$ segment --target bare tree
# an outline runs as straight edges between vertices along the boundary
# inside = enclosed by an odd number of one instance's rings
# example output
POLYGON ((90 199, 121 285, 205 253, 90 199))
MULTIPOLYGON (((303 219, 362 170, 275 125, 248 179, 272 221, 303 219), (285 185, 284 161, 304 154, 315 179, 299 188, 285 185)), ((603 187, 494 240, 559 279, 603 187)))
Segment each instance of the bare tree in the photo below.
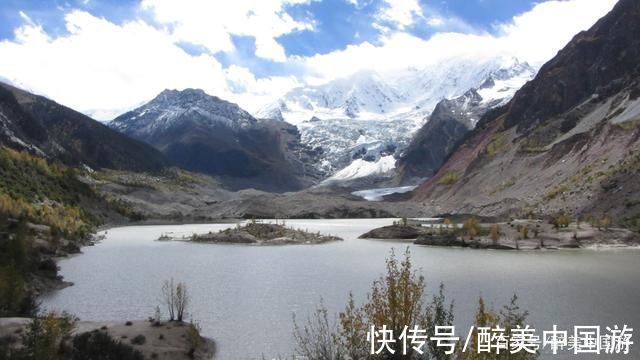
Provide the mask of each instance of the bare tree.
POLYGON ((162 286, 162 299, 169 313, 169 321, 173 321, 176 320, 181 321, 184 316, 187 305, 189 302, 189 298, 187 294, 187 286, 183 283, 179 283, 175 285, 172 278, 171 280, 165 280, 162 286))
POLYGON ((296 322, 295 313, 293 318, 294 328, 294 340, 296 344, 296 353, 303 358, 311 360, 340 360, 344 358, 339 352, 337 344, 335 343, 336 337, 337 326, 329 321, 328 316, 328 312, 321 299, 319 306, 311 316, 307 318, 306 323, 300 325, 296 322))
POLYGON ((182 322, 187 309, 189 302, 189 297, 186 284, 183 281, 177 284, 175 292, 175 303, 177 315, 177 320, 182 322))
POLYGON ((169 321, 183 321, 186 314, 190 298, 188 294, 186 283, 182 282, 175 284, 173 278, 170 280, 166 280, 163 285, 162 290, 162 299, 167 308, 169 316, 169 321))
POLYGON ((169 317, 169 321, 175 321, 175 310, 176 306, 175 301, 176 297, 173 277, 171 280, 165 280, 162 289, 162 297, 163 301, 167 307, 169 317))

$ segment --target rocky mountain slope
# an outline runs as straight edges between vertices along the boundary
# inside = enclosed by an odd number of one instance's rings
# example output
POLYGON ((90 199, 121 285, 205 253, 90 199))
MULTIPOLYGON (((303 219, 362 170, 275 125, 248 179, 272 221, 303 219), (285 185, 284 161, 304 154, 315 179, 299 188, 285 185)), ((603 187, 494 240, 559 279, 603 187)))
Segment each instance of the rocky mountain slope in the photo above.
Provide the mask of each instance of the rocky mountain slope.
POLYGON ((300 130, 302 142, 320 153, 320 161, 314 166, 317 170, 328 175, 332 182, 353 181, 360 178, 390 179, 394 174, 395 162, 408 146, 414 133, 419 130, 438 102, 463 95, 473 87, 481 98, 477 105, 483 110, 501 103, 507 102, 520 87, 536 73, 529 65, 512 58, 492 58, 473 62, 457 59, 420 69, 409 69, 391 74, 380 74, 373 72, 360 72, 348 78, 335 80, 325 85, 294 89, 282 99, 259 112, 259 116, 280 119, 297 125, 300 130))
POLYGON ((536 78, 519 90, 509 104, 485 116, 457 148, 434 176, 417 189, 413 199, 426 205, 438 207, 441 212, 470 212, 486 215, 506 215, 519 212, 549 214, 561 209, 574 215, 590 213, 607 214, 617 222, 637 223, 640 206, 638 174, 640 167, 640 34, 640 2, 633 0, 621 0, 612 11, 587 31, 580 33, 550 61, 541 68, 536 78))
POLYGON ((535 71, 528 64, 515 61, 512 66, 494 71, 476 88, 472 88, 460 96, 452 99, 445 99, 439 102, 429 117, 427 123, 420 128, 413 137, 409 145, 399 158, 397 164, 396 182, 402 185, 419 183, 426 178, 432 176, 467 133, 472 130, 483 115, 494 108, 502 106, 509 102, 517 90, 535 75, 535 71))
POLYGON ((474 88, 460 97, 450 100, 444 100, 437 104, 427 123, 416 133, 408 147, 398 161, 398 175, 400 184, 417 183, 420 179, 432 176, 442 164, 447 155, 452 152, 457 144, 467 133, 473 129, 480 115, 489 108, 481 105, 482 98, 474 88))
POLYGON ((107 168, 140 171, 159 171, 169 164, 166 158, 159 152, 146 144, 129 138, 82 114, 43 97, 35 95, 0 82, 0 144, 21 150, 25 149, 34 154, 61 161, 69 165, 84 165, 94 168, 107 168))
POLYGON ((172 90, 165 90, 150 102, 134 110, 120 116, 109 123, 110 127, 131 137, 145 142, 155 147, 166 155, 175 164, 185 169, 216 176, 228 187, 235 189, 252 187, 272 191, 296 190, 312 184, 318 176, 314 169, 305 167, 305 162, 313 160, 314 152, 300 145, 299 136, 294 126, 275 120, 258 120, 237 105, 206 94, 201 90, 187 89, 182 91, 172 90))

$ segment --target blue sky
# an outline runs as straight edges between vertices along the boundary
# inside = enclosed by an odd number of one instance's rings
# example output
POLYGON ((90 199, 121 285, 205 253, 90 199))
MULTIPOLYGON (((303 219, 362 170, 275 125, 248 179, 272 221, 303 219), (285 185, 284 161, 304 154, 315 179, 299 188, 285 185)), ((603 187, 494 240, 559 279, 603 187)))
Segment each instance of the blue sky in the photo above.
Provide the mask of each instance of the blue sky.
POLYGON ((547 60, 578 31, 586 29, 613 6, 616 0, 566 0, 560 1, 500 0, 237 0, 231 1, 175 0, 3 0, 0 4, 0 78, 43 94, 92 114, 107 116, 145 101, 164 88, 198 87, 238 102, 250 109, 262 102, 270 101, 293 87, 325 82, 364 69, 386 71, 411 66, 424 66, 447 58, 504 55, 514 56, 538 65, 547 60))
MULTIPOLYGON (((375 43, 382 31, 374 27, 377 12, 387 4, 381 0, 361 0, 358 4, 343 0, 326 0, 285 6, 284 10, 295 19, 314 21, 314 30, 296 31, 277 37, 287 54, 293 56, 309 56, 326 53, 345 48, 348 44, 355 44, 367 41, 375 43)), ((19 16, 20 12, 27 14, 32 21, 42 26, 47 33, 54 36, 63 36, 67 34, 64 17, 65 13, 74 9, 80 9, 118 24, 140 18, 153 22, 151 17, 139 10, 140 0, 116 0, 110 1, 86 0, 4 0, 0 5, 0 39, 12 40, 14 36, 14 30, 24 24, 24 19, 19 16)), ((495 33, 494 24, 507 21, 516 15, 531 9, 536 2, 527 0, 423 0, 418 2, 425 13, 431 13, 446 18, 457 18, 476 32, 495 33)), ((253 38, 249 36, 232 36, 236 51, 232 53, 219 52, 213 54, 223 65, 238 64, 252 69, 257 76, 280 75, 290 72, 280 64, 254 56, 255 46, 253 38)), ((419 21, 404 30, 414 35, 426 39, 442 29, 437 29, 419 21)), ((201 47, 182 44, 183 49, 193 54, 203 51, 201 47)), ((451 26, 450 30, 461 30, 459 26, 451 26)))

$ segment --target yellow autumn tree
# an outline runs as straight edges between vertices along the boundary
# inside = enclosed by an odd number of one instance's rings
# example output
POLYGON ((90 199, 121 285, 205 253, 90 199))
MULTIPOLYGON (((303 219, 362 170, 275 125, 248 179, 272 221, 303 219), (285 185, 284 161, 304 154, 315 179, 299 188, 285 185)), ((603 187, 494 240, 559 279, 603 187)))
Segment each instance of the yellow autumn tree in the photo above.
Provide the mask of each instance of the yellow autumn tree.
POLYGON ((476 218, 472 217, 465 221, 463 225, 463 229, 465 233, 469 238, 469 240, 475 240, 476 236, 479 234, 480 230, 480 226, 479 222, 476 218))
POLYGON ((490 237, 492 241, 493 245, 496 245, 498 242, 500 238, 501 230, 499 225, 497 224, 495 224, 491 226, 490 231, 490 237))

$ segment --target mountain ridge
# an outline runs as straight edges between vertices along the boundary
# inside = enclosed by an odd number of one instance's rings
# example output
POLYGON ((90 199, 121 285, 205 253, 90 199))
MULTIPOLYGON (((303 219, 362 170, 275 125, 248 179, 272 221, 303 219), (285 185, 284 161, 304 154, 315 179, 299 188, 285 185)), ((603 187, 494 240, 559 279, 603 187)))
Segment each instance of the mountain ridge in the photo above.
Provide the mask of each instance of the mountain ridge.
POLYGON ((177 165, 185 169, 219 177, 228 188, 237 189, 252 187, 270 191, 287 191, 300 189, 313 183, 318 175, 305 169, 304 162, 313 156, 313 152, 300 145, 296 140, 299 135, 292 125, 269 119, 257 119, 237 105, 206 93, 201 89, 165 90, 149 102, 116 118, 108 124, 112 128, 136 139, 146 142, 161 151, 177 165))
MULTIPOLYGON (((536 71, 530 65, 515 58, 498 56, 482 59, 465 60, 461 59, 450 59, 422 68, 409 68, 394 73, 382 74, 372 70, 364 70, 343 78, 339 78, 322 85, 300 87, 293 89, 276 101, 257 111, 255 115, 260 118, 279 118, 294 124, 298 124, 315 116, 322 119, 352 119, 356 120, 409 119, 419 122, 430 113, 440 100, 454 98, 473 88, 479 88, 484 81, 485 88, 492 86, 486 81, 492 77, 499 82, 528 72, 533 75, 536 71)), ((483 96, 488 99, 489 93, 483 96)))
MULTIPOLYGON (((299 88, 292 91, 289 96, 295 95, 293 99, 283 98, 274 103, 274 107, 260 115, 297 124, 304 144, 321 152, 320 161, 314 168, 328 176, 330 180, 377 176, 390 180, 393 176, 388 176, 390 168, 386 156, 391 155, 396 159, 401 159, 413 136, 428 119, 432 107, 436 107, 439 102, 454 98, 450 94, 462 96, 471 89, 482 95, 472 119, 474 123, 482 112, 478 109, 486 109, 508 101, 518 88, 533 76, 535 70, 530 66, 513 58, 496 58, 474 65, 463 62, 466 67, 460 70, 464 75, 457 75, 455 67, 460 61, 447 65, 444 72, 430 67, 426 70, 415 69, 391 79, 384 79, 376 72, 366 71, 317 87, 299 88), (387 108, 377 113, 361 112, 350 117, 345 112, 345 106, 353 110, 359 107, 351 106, 355 89, 357 94, 382 94, 376 90, 390 88, 389 93, 380 95, 386 101, 379 101, 375 96, 363 101, 366 108, 379 103, 390 104, 387 100, 411 98, 422 103, 411 104, 407 103, 396 104, 398 112, 393 113, 387 108), (342 170, 351 175, 346 177, 339 174, 334 179, 330 178, 342 170), (403 82, 404 90, 388 85, 403 82), (411 79, 411 75, 419 74, 422 70, 423 76, 419 79, 411 79), (341 89, 339 93, 329 96, 330 89, 341 89), (332 104, 333 108, 327 109, 326 104, 332 104), (301 108, 306 108, 303 113, 297 112, 301 108), (364 85, 374 84, 370 89, 364 85), (372 117, 361 117, 370 113, 372 117), (445 84, 438 84, 442 78, 445 84), (322 104, 321 109, 317 108, 318 103, 322 104)), ((425 178, 423 174, 412 174, 410 179, 425 178)))
POLYGON ((39 95, 35 95, 7 84, 0 83, 0 126, 2 143, 20 150, 25 149, 37 155, 44 156, 75 166, 85 165, 94 168, 107 168, 140 171, 158 172, 171 164, 155 149, 112 130, 105 125, 78 112, 39 95))
POLYGON ((508 216, 526 213, 548 216, 560 211, 576 216, 596 213, 602 216, 615 216, 616 222, 635 221, 640 211, 637 205, 640 140, 640 69, 637 65, 640 59, 640 24, 636 21, 640 16, 640 3, 632 0, 621 0, 612 11, 600 20, 590 29, 575 36, 573 40, 542 68, 536 77, 516 93, 508 105, 482 119, 432 178, 423 183, 415 192, 413 200, 436 206, 444 213, 471 213, 508 216))

